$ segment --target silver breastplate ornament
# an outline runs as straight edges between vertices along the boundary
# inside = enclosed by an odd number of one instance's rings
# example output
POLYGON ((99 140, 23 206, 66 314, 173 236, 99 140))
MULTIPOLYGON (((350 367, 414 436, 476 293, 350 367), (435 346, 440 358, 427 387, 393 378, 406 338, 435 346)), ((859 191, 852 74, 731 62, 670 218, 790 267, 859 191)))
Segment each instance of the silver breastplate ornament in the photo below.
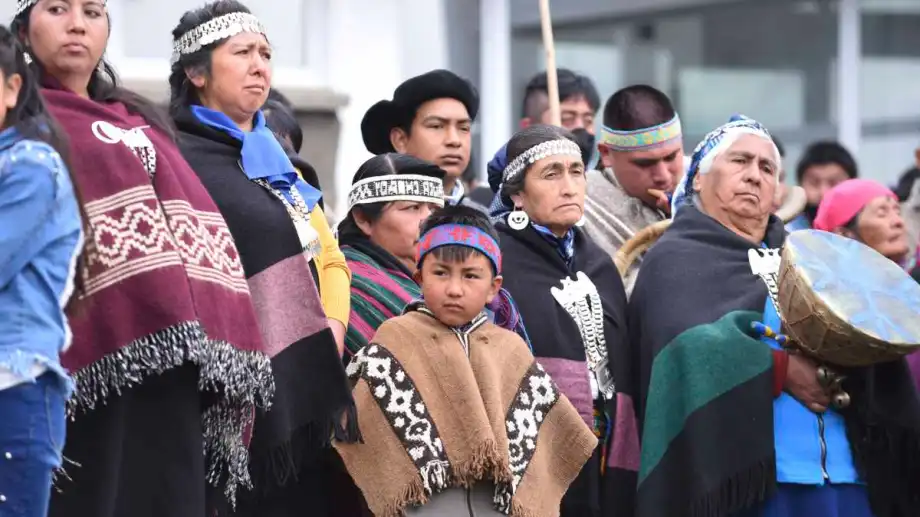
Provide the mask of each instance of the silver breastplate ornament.
POLYGON ((562 288, 552 287, 551 293, 558 304, 565 309, 578 326, 585 351, 586 360, 591 376, 592 395, 596 398, 601 395, 607 400, 612 399, 615 393, 614 381, 609 371, 604 326, 604 319, 602 302, 595 285, 583 272, 577 272, 574 279, 566 278, 561 280, 562 288))
POLYGON ((781 316, 778 295, 778 278, 781 262, 781 249, 760 248, 758 249, 750 249, 748 252, 749 261, 751 268, 753 274, 759 276, 767 286, 769 295, 779 316, 781 316))

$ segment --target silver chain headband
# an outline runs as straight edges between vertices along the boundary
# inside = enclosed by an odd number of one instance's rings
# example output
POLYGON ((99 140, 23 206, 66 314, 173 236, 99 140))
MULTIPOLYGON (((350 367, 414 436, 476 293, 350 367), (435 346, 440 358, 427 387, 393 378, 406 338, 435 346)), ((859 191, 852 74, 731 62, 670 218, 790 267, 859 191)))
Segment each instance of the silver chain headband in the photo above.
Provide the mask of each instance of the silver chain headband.
POLYGON ((182 55, 191 54, 210 44, 229 38, 243 32, 251 32, 266 35, 265 28, 256 16, 249 13, 235 12, 214 18, 188 31, 173 42, 172 64, 178 62, 182 55))
POLYGON ((18 16, 30 7, 38 2, 38 0, 18 0, 17 7, 15 11, 13 16, 14 18, 18 16))
POLYGON ((520 174, 530 165, 541 159, 551 156, 562 155, 582 158, 581 148, 574 142, 567 139, 558 139, 541 143, 534 146, 522 153, 506 166, 503 172, 503 182, 507 182, 520 174))

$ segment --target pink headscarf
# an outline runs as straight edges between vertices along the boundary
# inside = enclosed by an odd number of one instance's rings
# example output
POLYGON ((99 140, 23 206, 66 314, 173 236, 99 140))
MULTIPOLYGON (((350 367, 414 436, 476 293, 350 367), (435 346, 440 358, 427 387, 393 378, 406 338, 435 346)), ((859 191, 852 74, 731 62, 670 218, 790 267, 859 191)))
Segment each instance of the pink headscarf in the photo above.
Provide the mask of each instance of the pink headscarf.
POLYGON ((839 184, 826 192, 820 203, 813 225, 815 229, 826 231, 832 231, 847 224, 870 202, 875 198, 887 196, 897 201, 898 199, 894 192, 878 182, 866 179, 850 179, 839 184))

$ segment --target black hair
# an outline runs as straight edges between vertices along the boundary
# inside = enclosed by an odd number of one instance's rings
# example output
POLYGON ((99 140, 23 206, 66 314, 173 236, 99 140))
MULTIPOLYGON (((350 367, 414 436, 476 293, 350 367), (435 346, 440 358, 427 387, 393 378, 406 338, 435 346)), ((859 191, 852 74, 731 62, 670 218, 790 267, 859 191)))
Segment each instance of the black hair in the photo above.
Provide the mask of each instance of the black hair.
POLYGON ((626 87, 614 93, 607 101, 604 108, 603 124, 612 129, 624 131, 632 131, 644 129, 663 124, 674 118, 676 111, 670 99, 663 92, 649 85, 640 84, 626 87))
MULTIPOLYGON (((68 170, 85 234, 90 235, 88 223, 79 187, 73 176, 73 170, 69 162, 69 144, 65 133, 50 114, 40 94, 38 81, 25 60, 24 51, 14 33, 5 26, 0 25, 0 70, 4 82, 17 73, 22 80, 15 107, 6 112, 5 118, 0 121, 0 129, 15 128, 21 137, 42 141, 48 144, 58 153, 68 170)), ((68 310, 73 310, 84 288, 82 275, 78 273, 75 277, 75 295, 71 297, 67 305, 68 310)), ((82 267, 86 249, 90 239, 86 238, 77 264, 78 272, 82 267)))
POLYGON ((913 188, 917 180, 920 180, 920 170, 916 167, 911 167, 899 177, 896 187, 893 189, 897 196, 900 202, 904 202, 908 200, 912 194, 913 188))
MULTIPOLYGON (((564 68, 557 68, 557 78, 560 102, 564 102, 573 98, 583 97, 595 113, 600 109, 600 98, 597 90, 590 78, 564 68)), ((542 71, 533 76, 526 86, 522 106, 522 117, 537 120, 548 107, 548 87, 546 71, 542 71)))
MULTIPOLYGON (((157 129, 163 131, 170 139, 175 139, 174 125, 166 112, 148 99, 120 86, 120 81, 114 69, 103 57, 100 63, 90 78, 87 89, 90 99, 99 103, 112 102, 118 102, 125 105, 128 111, 142 117, 148 123, 157 129)), ((33 4, 13 19, 9 30, 20 39, 20 43, 26 46, 22 38, 27 35, 30 27, 30 16, 36 4, 33 4)), ((42 63, 33 55, 33 60, 31 68, 36 77, 42 77, 45 72, 42 63)), ((111 29, 111 19, 106 15, 111 29)))
POLYGON ((812 144, 806 149, 797 166, 796 172, 798 184, 801 184, 807 170, 811 167, 830 164, 835 164, 841 167, 850 179, 858 178, 858 172, 857 165, 854 158, 847 149, 837 142, 833 141, 820 141, 812 144))
POLYGON ((35 77, 31 72, 24 58, 24 51, 13 33, 6 26, 0 25, 0 67, 5 81, 13 75, 18 74, 22 82, 15 107, 7 111, 5 119, 0 122, 0 128, 14 127, 22 137, 44 141, 50 145, 65 159, 68 154, 67 136, 50 115, 39 91, 39 86, 35 77))
MULTIPOLYGON (((188 77, 187 70, 207 75, 211 72, 213 50, 225 42, 227 38, 205 45, 195 52, 180 55, 178 61, 173 64, 169 78, 170 92, 170 111, 174 116, 187 106, 200 104, 200 99, 195 86, 188 77)), ((218 17, 233 13, 252 13, 245 5, 235 0, 216 0, 196 9, 190 10, 183 14, 179 22, 172 32, 172 36, 174 41, 180 38, 189 31, 200 25, 218 17)))
MULTIPOLYGON (((566 139, 578 143, 572 133, 563 128, 549 125, 535 124, 522 129, 512 136, 506 147, 506 163, 511 163, 520 155, 536 145, 553 140, 566 139)), ((502 183, 501 193, 504 199, 509 202, 511 196, 523 191, 527 168, 522 173, 502 183)))
MULTIPOLYGON (((387 153, 372 157, 362 164, 353 177, 352 184, 363 179, 380 176, 402 174, 414 169, 421 171, 436 169, 436 165, 407 154, 393 153, 387 153)), ((339 233, 340 237, 349 236, 364 236, 363 231, 358 227, 354 216, 355 212, 359 213, 362 217, 372 223, 378 222, 385 208, 390 202, 379 202, 356 205, 352 208, 343 220, 339 224, 339 233)))
POLYGON ((595 147, 595 137, 584 128, 577 128, 571 131, 575 141, 578 145, 581 151, 582 162, 586 165, 592 160, 595 147))
POLYGON ((288 97, 279 90, 275 88, 271 88, 268 96, 268 100, 277 102, 281 104, 285 107, 292 112, 294 112, 295 108, 293 104, 288 97))
POLYGON ((775 135, 771 135, 772 140, 778 151, 780 156, 780 158, 785 158, 785 148, 784 146, 781 142, 775 135))
MULTIPOLYGON (((420 236, 437 227, 454 224, 474 227, 482 231, 494 239, 497 244, 499 237, 489 218, 481 211, 471 207, 460 205, 453 206, 449 205, 431 214, 421 225, 420 236)), ((429 253, 439 260, 450 263, 456 263, 465 261, 476 253, 482 253, 471 247, 459 245, 446 245, 437 248, 429 253)), ((493 276, 498 274, 493 264, 493 276)))
POLYGON ((262 108, 267 127, 281 139, 289 138, 295 154, 299 154, 302 147, 303 139, 303 132, 292 110, 279 101, 269 98, 262 108))

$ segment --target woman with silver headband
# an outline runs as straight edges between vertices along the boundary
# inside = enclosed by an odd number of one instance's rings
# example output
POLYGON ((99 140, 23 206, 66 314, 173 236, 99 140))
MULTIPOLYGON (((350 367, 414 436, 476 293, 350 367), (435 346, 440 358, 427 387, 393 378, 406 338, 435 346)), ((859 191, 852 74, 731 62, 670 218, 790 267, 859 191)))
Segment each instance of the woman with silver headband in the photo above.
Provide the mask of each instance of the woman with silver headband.
POLYGON ((261 109, 270 91, 272 51, 261 23, 241 2, 223 0, 184 13, 173 32, 173 64, 170 78, 172 115, 178 128, 180 149, 220 209, 239 248, 240 258, 251 290, 262 335, 271 355, 276 392, 271 409, 256 413, 250 450, 253 489, 241 494, 236 510, 238 515, 326 515, 328 494, 324 472, 334 453, 329 445, 333 434, 340 440, 355 440, 358 434, 352 398, 332 329, 321 304, 315 256, 319 251, 319 236, 310 223, 310 214, 322 193, 299 178, 295 168, 266 123, 261 109))
POLYGON ((200 516, 206 513, 208 483, 215 493, 232 497, 238 485, 248 483, 246 429, 255 406, 269 405, 274 389, 271 369, 240 260, 230 232, 215 204, 179 152, 168 118, 151 103, 118 86, 113 70, 103 59, 111 24, 104 0, 19 0, 12 28, 24 46, 42 86, 42 94, 49 110, 69 137, 73 179, 82 196, 88 242, 80 270, 79 310, 69 314, 74 343, 62 357, 62 365, 72 373, 76 384, 64 452, 66 475, 58 476, 49 514, 55 516, 200 516))
POLYGON ((578 225, 583 218, 586 181, 581 149, 570 132, 553 126, 535 125, 517 132, 507 144, 507 163, 502 172, 500 202, 513 211, 496 223, 504 264, 504 284, 519 306, 536 357, 600 439, 600 445, 563 498, 561 516, 629 515, 638 460, 638 441, 629 380, 630 367, 626 339, 626 298, 623 282, 609 255, 597 246, 578 225))

